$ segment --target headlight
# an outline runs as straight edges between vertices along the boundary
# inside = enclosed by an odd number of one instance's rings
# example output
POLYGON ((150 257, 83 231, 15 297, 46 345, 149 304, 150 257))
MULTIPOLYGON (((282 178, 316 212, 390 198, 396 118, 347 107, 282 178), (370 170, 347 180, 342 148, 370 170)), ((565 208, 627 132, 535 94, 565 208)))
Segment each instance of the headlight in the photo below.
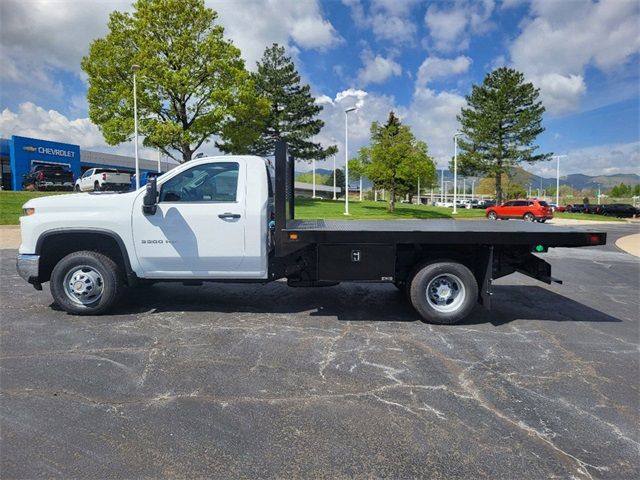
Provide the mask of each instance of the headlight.
POLYGON ((30 216, 35 214, 35 208, 23 208, 23 214, 26 216, 30 216))

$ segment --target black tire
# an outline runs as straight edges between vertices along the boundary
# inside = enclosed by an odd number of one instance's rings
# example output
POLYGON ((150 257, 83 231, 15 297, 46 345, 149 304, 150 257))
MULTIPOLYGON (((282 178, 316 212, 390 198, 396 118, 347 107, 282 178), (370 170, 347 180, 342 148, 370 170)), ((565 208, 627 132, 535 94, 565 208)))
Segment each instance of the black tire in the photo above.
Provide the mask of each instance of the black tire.
MULTIPOLYGON (((419 269, 413 277, 409 289, 409 295, 411 303, 424 320, 429 323, 453 325, 459 322, 469 315, 477 303, 478 293, 477 282, 472 272, 465 265, 455 262, 441 261, 428 264, 419 269), (455 279, 453 283, 460 282, 457 295, 463 295, 459 300, 453 300, 451 305, 441 305, 439 308, 435 306, 433 301, 429 299, 428 287, 434 288, 438 281, 446 278, 455 279), (453 305, 456 301, 459 305, 453 305)), ((455 287, 449 289, 455 292, 455 287)))
POLYGON ((94 184, 94 191, 102 191, 102 188, 100 186, 98 181, 97 180, 94 184))
MULTIPOLYGON (((50 282, 51 293, 57 305, 70 314, 81 315, 97 315, 102 313, 113 305, 120 295, 124 284, 122 273, 118 265, 109 257, 100 253, 89 251, 80 251, 69 254, 57 263, 52 272, 50 282), (72 299, 65 288, 65 281, 71 281, 67 276, 82 270, 97 274, 98 282, 91 282, 91 287, 102 288, 101 295, 91 302, 91 291, 86 292, 90 295, 84 298, 85 303, 72 299)), ((82 285, 82 279, 77 281, 82 285)), ((79 294, 76 298, 81 298, 79 294)))
POLYGON ((497 214, 495 211, 491 211, 487 213, 487 218, 490 220, 497 220, 498 218, 497 214))
POLYGON ((75 185, 75 189, 74 187, 75 192, 80 192, 81 190, 80 191, 80 187, 79 185, 75 185))
POLYGON ((540 223, 544 223, 548 220, 545 218, 541 219, 539 219, 538 222, 540 223))
POLYGON ((532 213, 528 212, 524 214, 523 219, 523 220, 528 222, 532 222, 535 220, 535 216, 532 213))

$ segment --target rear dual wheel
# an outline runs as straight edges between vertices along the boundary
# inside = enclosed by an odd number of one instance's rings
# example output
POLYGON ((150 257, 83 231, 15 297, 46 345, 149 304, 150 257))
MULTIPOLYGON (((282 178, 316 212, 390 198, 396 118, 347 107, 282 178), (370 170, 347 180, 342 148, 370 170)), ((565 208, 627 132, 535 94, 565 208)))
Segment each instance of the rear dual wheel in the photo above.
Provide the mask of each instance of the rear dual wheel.
POLYGON ((469 315, 475 306, 478 296, 478 286, 474 275, 465 265, 455 262, 433 262, 422 267, 414 274, 408 289, 409 297, 413 306, 426 322, 438 324, 454 324, 459 322, 469 315))

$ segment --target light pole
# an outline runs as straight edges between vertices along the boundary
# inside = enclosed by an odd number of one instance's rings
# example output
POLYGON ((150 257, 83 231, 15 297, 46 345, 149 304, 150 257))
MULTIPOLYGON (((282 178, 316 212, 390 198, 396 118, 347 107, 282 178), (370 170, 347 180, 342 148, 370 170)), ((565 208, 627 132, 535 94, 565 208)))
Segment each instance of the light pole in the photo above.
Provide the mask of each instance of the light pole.
POLYGON ((460 132, 456 132, 454 135, 454 188, 453 209, 452 214, 457 214, 457 204, 456 206, 457 198, 457 138, 463 134, 460 132))
POLYGON ((445 203, 444 202, 446 201, 444 196, 442 195, 445 195, 444 190, 444 169, 445 168, 441 169, 441 186, 440 190, 441 196, 440 194, 441 200, 441 202, 445 203))
MULTIPOLYGON (((336 153, 333 153, 333 200, 337 200, 336 191, 336 153)), ((332 143, 334 146, 336 142, 335 138, 332 138, 332 143)))
POLYGON ((362 191, 363 187, 362 174, 360 174, 359 179, 359 201, 362 201, 363 199, 363 193, 362 191))
POLYGON ((157 170, 159 174, 161 171, 161 153, 160 149, 158 149, 157 154, 157 170))
POLYGON ((475 177, 472 181, 471 194, 471 199, 474 200, 474 188, 476 180, 475 177))
POLYGON ((136 190, 140 188, 140 174, 139 167, 138 144, 138 127, 137 104, 136 77, 136 72, 140 69, 139 65, 134 64, 131 68, 133 72, 133 89, 134 111, 134 144, 135 166, 136 186, 136 190))
POLYGON ((560 158, 564 158, 568 155, 556 155, 555 157, 557 160, 557 175, 556 202, 556 206, 559 206, 559 189, 560 183, 559 185, 560 175, 560 158))
POLYGON ((417 204, 419 205, 421 204, 420 193, 420 177, 418 177, 418 181, 417 196, 417 204))
MULTIPOLYGON (((316 169, 315 164, 316 166, 316 162, 315 155, 312 161, 312 199, 316 199, 316 169)), ((313 138, 313 142, 315 143, 315 135, 313 138)))
POLYGON ((348 146, 348 113, 357 110, 357 107, 352 107, 345 110, 345 186, 346 190, 345 199, 345 210, 344 215, 349 215, 349 187, 348 164, 348 157, 349 153, 348 146))

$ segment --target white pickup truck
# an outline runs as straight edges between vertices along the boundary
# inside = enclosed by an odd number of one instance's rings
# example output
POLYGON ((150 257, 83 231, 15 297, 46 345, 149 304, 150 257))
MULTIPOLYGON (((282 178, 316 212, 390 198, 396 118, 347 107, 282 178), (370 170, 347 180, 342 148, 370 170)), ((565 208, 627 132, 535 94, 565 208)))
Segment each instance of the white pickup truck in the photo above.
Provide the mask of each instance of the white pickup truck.
POLYGON ((274 171, 269 160, 252 156, 212 157, 192 160, 153 180, 138 191, 116 194, 75 194, 33 199, 25 204, 21 219, 22 241, 17 259, 18 273, 38 290, 49 280, 52 296, 58 305, 71 314, 99 314, 113 305, 125 286, 162 281, 179 281, 190 284, 206 281, 265 282, 286 278, 289 286, 314 287, 333 285, 343 281, 388 282, 405 291, 415 308, 429 322, 454 324, 468 315, 478 302, 488 308, 491 280, 517 271, 546 282, 553 282, 550 265, 536 255, 554 246, 574 247, 605 244, 606 233, 566 229, 525 222, 501 222, 438 220, 349 221, 296 220, 294 208, 294 162, 283 143, 278 143, 274 171))
POLYGON ((75 191, 79 192, 113 190, 129 190, 131 182, 131 175, 112 168, 93 168, 88 170, 80 177, 75 181, 75 191))

